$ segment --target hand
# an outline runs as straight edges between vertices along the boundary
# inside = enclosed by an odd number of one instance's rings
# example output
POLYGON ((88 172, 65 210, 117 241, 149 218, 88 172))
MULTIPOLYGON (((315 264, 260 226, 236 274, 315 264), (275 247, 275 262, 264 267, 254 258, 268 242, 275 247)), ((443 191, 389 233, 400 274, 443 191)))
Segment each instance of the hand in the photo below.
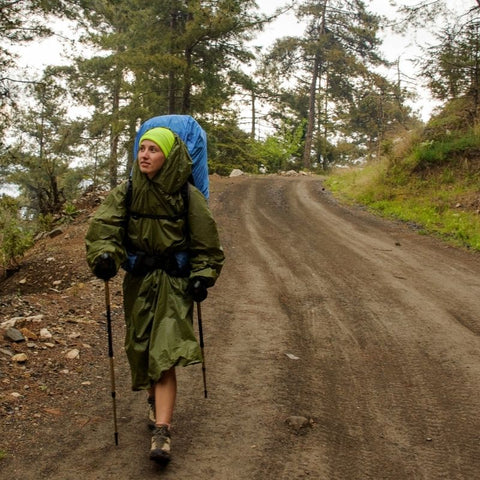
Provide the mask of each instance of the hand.
POLYGON ((200 277, 191 278, 188 289, 188 292, 191 296, 195 302, 201 302, 206 299, 208 294, 207 289, 206 283, 204 279, 200 277))
POLYGON ((102 253, 97 259, 94 266, 93 273, 99 278, 105 281, 107 281, 111 278, 115 276, 117 272, 115 261, 112 255, 108 253, 102 253))

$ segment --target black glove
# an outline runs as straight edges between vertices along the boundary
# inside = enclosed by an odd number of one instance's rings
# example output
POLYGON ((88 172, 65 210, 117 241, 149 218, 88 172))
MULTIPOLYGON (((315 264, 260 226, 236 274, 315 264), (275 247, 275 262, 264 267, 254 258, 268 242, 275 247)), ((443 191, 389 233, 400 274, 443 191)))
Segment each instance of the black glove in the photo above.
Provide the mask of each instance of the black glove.
POLYGON ((97 259, 94 266, 93 273, 99 278, 106 281, 115 276, 117 271, 115 261, 111 254, 107 253, 102 253, 97 259))
POLYGON ((202 277, 191 278, 188 289, 188 292, 191 296, 195 302, 201 302, 206 299, 207 295, 208 295, 207 290, 206 282, 202 277))

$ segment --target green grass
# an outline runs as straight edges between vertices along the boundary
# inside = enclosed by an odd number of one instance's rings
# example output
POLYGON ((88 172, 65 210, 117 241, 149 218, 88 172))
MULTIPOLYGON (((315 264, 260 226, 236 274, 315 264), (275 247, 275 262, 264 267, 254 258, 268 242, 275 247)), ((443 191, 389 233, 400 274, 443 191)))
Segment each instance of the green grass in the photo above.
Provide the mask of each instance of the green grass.
POLYGON ((425 127, 407 132, 399 137, 392 138, 391 148, 385 150, 383 159, 363 168, 335 171, 326 179, 326 185, 337 196, 347 202, 364 205, 371 211, 383 216, 414 224, 421 233, 436 235, 453 244, 480 251, 480 119, 472 117, 471 98, 465 97, 448 102, 438 114, 430 119, 425 127))
POLYGON ((437 235, 448 243, 480 251, 480 217, 475 208, 471 208, 466 199, 480 198, 478 178, 459 173, 450 164, 447 169, 442 169, 424 179, 414 175, 409 175, 409 181, 398 181, 398 176, 393 176, 386 162, 371 165, 363 169, 335 172, 327 178, 326 185, 337 196, 347 202, 366 206, 370 211, 385 217, 415 224, 421 233, 437 235))
POLYGON ((4 459, 7 455, 8 454, 4 451, 0 449, 0 460, 4 459))
POLYGON ((434 165, 439 165, 449 161, 452 157, 464 154, 466 152, 480 149, 480 137, 475 130, 456 137, 455 136, 447 137, 441 140, 424 142, 418 145, 413 149, 412 156, 412 160, 418 167, 423 168, 434 165))

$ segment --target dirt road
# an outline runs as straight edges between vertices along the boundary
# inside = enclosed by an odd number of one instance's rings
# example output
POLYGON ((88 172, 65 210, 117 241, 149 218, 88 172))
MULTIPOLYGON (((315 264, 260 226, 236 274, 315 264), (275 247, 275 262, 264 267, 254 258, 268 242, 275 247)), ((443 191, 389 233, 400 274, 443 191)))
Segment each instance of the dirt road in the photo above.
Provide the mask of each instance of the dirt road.
MULTIPOLYGON (((90 419, 78 427, 78 401, 71 397, 73 416, 64 416, 49 425, 40 425, 34 440, 19 435, 16 455, 0 463, 1 479, 98 480, 162 479, 169 480, 255 480, 472 479, 480 477, 480 256, 449 247, 399 225, 376 219, 361 210, 340 207, 323 189, 319 178, 270 176, 212 180, 212 205, 228 259, 221 277, 203 307, 208 399, 204 399, 200 365, 178 370, 179 390, 173 437, 173 462, 163 471, 148 460, 149 434, 146 425, 146 403, 142 394, 129 391, 128 371, 122 350, 123 332, 120 318, 116 319, 115 336, 119 446, 114 446, 108 386, 83 399, 82 413, 90 419), (305 426, 296 428, 285 421, 295 415, 309 420, 305 426)), ((107 382, 108 372, 106 362, 101 381, 107 382)), ((122 309, 114 307, 114 316, 120 317, 122 309)), ((16 435, 14 425, 8 434, 16 435)))

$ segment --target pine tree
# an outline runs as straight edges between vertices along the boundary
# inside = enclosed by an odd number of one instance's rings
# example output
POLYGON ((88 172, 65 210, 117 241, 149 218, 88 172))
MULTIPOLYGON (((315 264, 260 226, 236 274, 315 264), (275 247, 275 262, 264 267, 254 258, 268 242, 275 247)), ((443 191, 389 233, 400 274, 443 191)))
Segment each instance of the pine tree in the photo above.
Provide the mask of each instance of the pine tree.
POLYGON ((143 0, 100 0, 92 4, 85 1, 82 20, 87 33, 84 38, 87 45, 99 52, 86 59, 77 57, 71 80, 80 100, 93 107, 92 134, 109 138, 110 152, 110 183, 112 187, 117 184, 118 159, 127 154, 127 170, 133 161, 131 148, 135 131, 139 123, 153 116, 171 113, 189 114, 214 118, 217 111, 223 113, 225 105, 234 92, 228 76, 237 63, 251 58, 244 44, 250 33, 262 25, 261 19, 249 11, 256 6, 254 1, 225 0, 208 2, 197 0, 193 1, 171 0, 164 2, 154 2, 143 0))
MULTIPOLYGON (((305 59, 310 62, 310 73, 309 110, 305 145, 303 159, 304 167, 309 168, 311 164, 311 152, 313 137, 315 129, 315 111, 318 80, 325 82, 323 89, 326 96, 331 90, 338 101, 343 98, 348 100, 356 79, 361 78, 371 65, 379 65, 380 59, 376 50, 380 42, 377 36, 379 25, 379 17, 368 12, 363 1, 350 2, 330 0, 310 0, 303 3, 299 9, 299 17, 306 19, 308 23, 304 45, 305 59)), ((324 114, 328 113, 326 107, 324 114)))
POLYGON ((419 60, 422 75, 426 78, 429 87, 434 97, 442 101, 446 101, 464 98, 470 103, 470 115, 478 119, 480 98, 479 84, 480 76, 480 42, 479 38, 480 12, 480 0, 469 0, 464 2, 462 10, 450 10, 445 0, 420 1, 413 6, 400 7, 399 11, 403 16, 403 20, 398 26, 399 32, 404 32, 408 28, 426 29, 435 36, 432 44, 423 46, 422 56, 419 60))
POLYGON ((428 49, 428 55, 421 61, 422 73, 427 79, 428 85, 434 96, 440 100, 450 100, 464 96, 470 99, 473 117, 478 117, 480 102, 479 94, 480 88, 480 23, 473 18, 469 22, 458 25, 450 25, 437 35, 438 43, 428 49))
POLYGON ((16 108, 16 87, 34 79, 28 78, 20 78, 12 74, 17 56, 14 47, 20 44, 24 44, 39 38, 48 36, 53 33, 45 23, 46 15, 53 15, 62 17, 71 11, 71 5, 68 9, 65 1, 59 0, 28 0, 24 1, 0 1, 0 136, 9 125, 11 110, 6 107, 16 108))
POLYGON ((304 37, 287 37, 277 41, 265 61, 269 65, 266 70, 271 78, 289 79, 290 87, 286 81, 283 92, 278 92, 281 98, 292 98, 292 92, 297 97, 306 97, 307 104, 305 112, 305 100, 301 102, 297 100, 296 104, 304 109, 303 117, 306 121, 302 164, 306 169, 312 166, 312 147, 317 147, 316 158, 324 164, 330 148, 328 138, 334 128, 338 129, 334 122, 339 118, 337 111, 345 112, 354 107, 355 92, 358 87, 376 66, 384 63, 377 51, 380 41, 377 36, 380 24, 380 17, 369 13, 362 1, 348 2, 337 0, 306 0, 299 7, 296 15, 307 23, 304 37), (290 86, 294 78, 294 87, 290 86))
POLYGON ((63 190, 63 178, 68 171, 71 159, 77 153, 76 148, 80 142, 83 126, 81 122, 72 121, 67 118, 67 92, 47 71, 44 77, 38 82, 31 86, 33 104, 24 107, 17 112, 17 120, 14 131, 16 141, 2 158, 2 169, 5 180, 18 186, 21 194, 25 198, 29 216, 33 218, 59 213, 67 199, 63 190))

